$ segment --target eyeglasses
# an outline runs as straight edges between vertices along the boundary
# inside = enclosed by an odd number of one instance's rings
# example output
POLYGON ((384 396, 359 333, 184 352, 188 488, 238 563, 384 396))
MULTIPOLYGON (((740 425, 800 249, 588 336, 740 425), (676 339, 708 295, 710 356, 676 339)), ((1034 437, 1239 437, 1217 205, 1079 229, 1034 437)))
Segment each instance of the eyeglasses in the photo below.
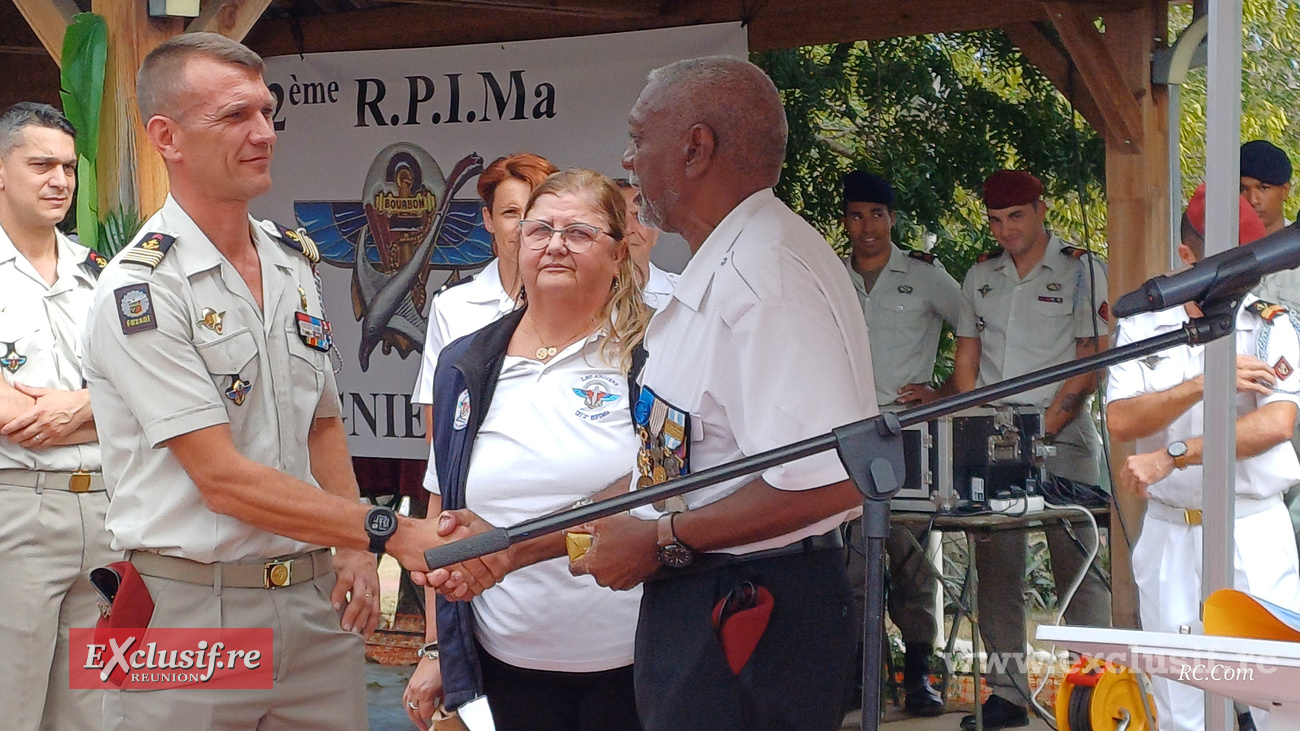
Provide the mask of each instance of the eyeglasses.
POLYGON ((519 229, 522 243, 532 250, 541 250, 547 248, 556 233, 560 234, 570 252, 581 253, 586 251, 603 235, 613 235, 593 225, 582 223, 573 223, 558 229, 542 221, 525 219, 519 221, 519 229))

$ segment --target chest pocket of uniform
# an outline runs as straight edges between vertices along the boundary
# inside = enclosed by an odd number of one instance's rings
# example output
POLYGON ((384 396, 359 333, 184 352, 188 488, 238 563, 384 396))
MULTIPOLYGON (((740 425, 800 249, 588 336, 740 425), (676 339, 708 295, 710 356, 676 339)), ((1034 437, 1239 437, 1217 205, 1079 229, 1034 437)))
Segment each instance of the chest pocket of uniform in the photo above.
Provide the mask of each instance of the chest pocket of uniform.
POLYGON ((318 398, 324 387, 325 369, 330 367, 328 354, 315 349, 304 343, 296 327, 296 321, 287 324, 284 334, 287 344, 287 348, 291 356, 290 361, 291 378, 296 388, 311 388, 318 398))
POLYGON ((242 406, 249 393, 258 386, 257 347, 256 340, 249 330, 242 329, 215 340, 196 343, 195 347, 206 366, 215 385, 229 403, 242 406))
POLYGON ((903 329, 912 327, 915 322, 926 310, 925 304, 920 297, 914 294, 891 293, 880 297, 873 303, 876 309, 875 318, 879 322, 896 329, 903 329))
POLYGON ((52 350, 54 345, 52 335, 42 323, 44 317, 36 313, 16 311, 11 308, 9 312, 0 313, 0 374, 10 383, 17 381, 41 387, 51 385, 56 376, 52 350))
POLYGON ((1073 300, 1069 294, 1061 291, 1041 291, 1033 295, 1035 299, 1031 304, 1033 310, 1036 315, 1047 318, 1058 318, 1067 317, 1073 314, 1073 300))

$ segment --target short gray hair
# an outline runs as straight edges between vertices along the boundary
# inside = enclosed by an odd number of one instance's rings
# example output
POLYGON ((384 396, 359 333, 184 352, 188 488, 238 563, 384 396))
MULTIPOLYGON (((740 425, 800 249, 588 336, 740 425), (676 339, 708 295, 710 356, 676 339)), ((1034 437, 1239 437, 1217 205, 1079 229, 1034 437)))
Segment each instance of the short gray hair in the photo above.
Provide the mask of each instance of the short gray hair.
POLYGON ((203 32, 179 34, 163 42, 147 55, 138 72, 136 83, 137 104, 142 123, 147 123, 151 117, 169 112, 187 62, 193 58, 202 57, 246 68, 261 74, 264 69, 264 62, 260 56, 239 42, 216 33, 203 32))
POLYGON ((764 187, 772 187, 778 182, 785 155, 788 133, 786 114, 778 91, 769 77, 758 67, 744 59, 722 56, 711 56, 680 61, 654 70, 649 74, 647 86, 654 107, 676 118, 685 127, 699 123, 707 124, 715 134, 718 155, 732 165, 737 173, 764 187))
POLYGON ((0 157, 5 157, 22 144, 22 130, 30 126, 50 128, 63 132, 75 139, 76 130, 63 113, 50 105, 32 102, 20 102, 11 106, 0 115, 0 157))

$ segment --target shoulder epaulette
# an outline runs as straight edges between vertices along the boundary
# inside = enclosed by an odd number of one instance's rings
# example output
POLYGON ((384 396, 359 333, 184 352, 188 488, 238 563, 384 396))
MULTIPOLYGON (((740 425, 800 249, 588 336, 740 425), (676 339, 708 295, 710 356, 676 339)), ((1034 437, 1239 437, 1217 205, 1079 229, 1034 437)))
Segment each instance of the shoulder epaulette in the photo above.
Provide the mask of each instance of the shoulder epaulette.
POLYGON ((918 260, 928 264, 933 264, 936 260, 936 256, 927 252, 916 250, 911 250, 906 253, 910 258, 918 260))
POLYGON ((1065 255, 1076 259, 1080 259, 1089 254, 1088 250, 1080 247, 1067 245, 1062 247, 1060 251, 1065 255))
POLYGON ((999 257, 1004 253, 1004 249, 998 247, 979 256, 976 263, 986 262, 999 257))
POLYGON ((176 240, 175 236, 158 232, 151 232, 126 249, 121 256, 121 260, 126 263, 132 263, 144 265, 152 269, 157 267, 176 240))
POLYGON ((1287 307, 1262 300, 1258 300, 1250 304, 1247 309, 1265 321, 1271 322, 1279 315, 1287 312, 1287 307))
POLYGON ((97 252, 93 250, 89 250, 86 257, 83 262, 87 270, 97 277, 107 266, 108 260, 106 259, 97 252))
POLYGON ((281 241, 286 247, 302 255, 310 261, 313 265, 319 263, 321 256, 318 246, 302 228, 296 229, 289 229, 277 223, 275 226, 281 241))
POLYGON ((466 276, 462 276, 452 281, 450 279, 437 289, 434 294, 435 297, 452 288, 472 281, 476 275, 470 275, 466 276))

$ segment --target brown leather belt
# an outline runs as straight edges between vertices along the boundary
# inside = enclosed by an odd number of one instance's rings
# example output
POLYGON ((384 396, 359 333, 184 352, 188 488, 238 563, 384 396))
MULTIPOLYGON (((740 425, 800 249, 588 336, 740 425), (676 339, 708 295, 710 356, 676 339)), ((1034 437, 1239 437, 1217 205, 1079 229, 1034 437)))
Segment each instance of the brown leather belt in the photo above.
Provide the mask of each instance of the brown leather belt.
POLYGON ((0 469, 0 484, 33 488, 40 492, 46 489, 61 490, 78 493, 105 491, 105 485, 101 473, 85 471, 43 471, 12 469, 0 469))
POLYGON ((132 551, 129 558, 141 575, 169 579, 191 584, 212 586, 218 591, 222 588, 250 588, 273 589, 287 587, 306 582, 333 571, 332 556, 328 548, 254 563, 201 563, 182 558, 143 551, 132 551))

